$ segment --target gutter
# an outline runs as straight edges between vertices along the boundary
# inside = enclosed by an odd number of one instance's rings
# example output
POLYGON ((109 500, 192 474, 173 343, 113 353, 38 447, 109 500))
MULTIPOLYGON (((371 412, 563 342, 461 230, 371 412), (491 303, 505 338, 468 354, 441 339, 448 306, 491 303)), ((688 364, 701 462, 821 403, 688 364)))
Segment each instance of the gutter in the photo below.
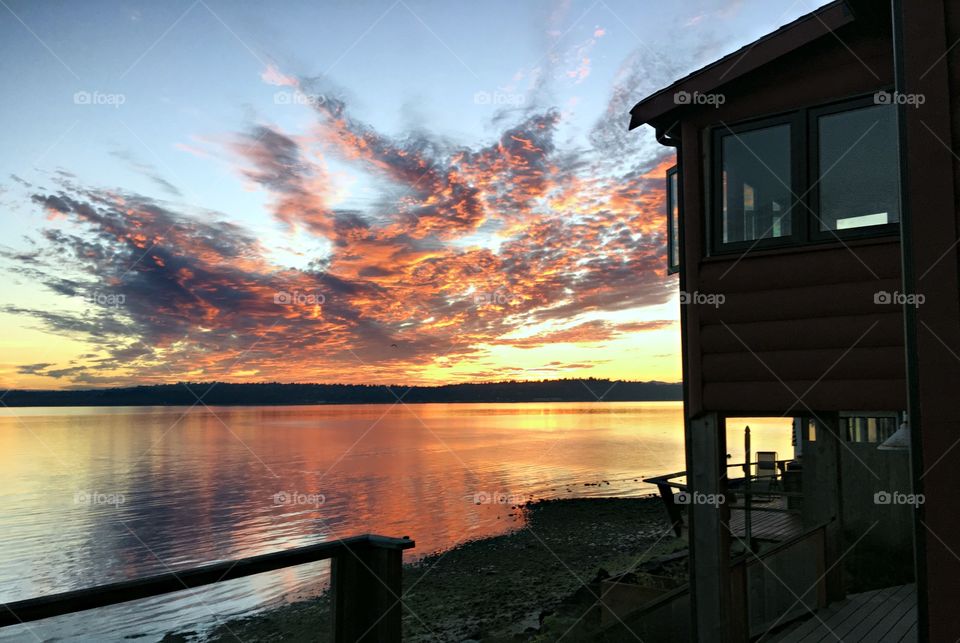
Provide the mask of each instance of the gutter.
MULTIPOLYGON (((677 191, 678 207, 678 222, 679 266, 678 274, 679 290, 683 293, 687 287, 685 235, 686 218, 683 207, 684 171, 682 148, 682 141, 677 128, 679 120, 668 127, 655 126, 655 137, 659 144, 676 149, 676 160, 678 187, 677 191)), ((687 307, 681 304, 680 311, 681 337, 681 374, 682 382, 684 449, 685 453, 685 471, 692 471, 691 439, 689 434, 690 420, 688 413, 690 408, 688 367, 687 362, 688 349, 687 332, 687 307)), ((689 594, 689 598, 691 614, 696 614, 696 598, 691 581, 686 587, 689 594)), ((696 618, 692 618, 691 625, 692 642, 698 640, 699 636, 696 618)), ((690 570, 694 568, 696 554, 692 546, 688 548, 690 570)), ((691 531, 689 535, 692 543, 692 533, 696 528, 691 521, 690 526, 691 531)))

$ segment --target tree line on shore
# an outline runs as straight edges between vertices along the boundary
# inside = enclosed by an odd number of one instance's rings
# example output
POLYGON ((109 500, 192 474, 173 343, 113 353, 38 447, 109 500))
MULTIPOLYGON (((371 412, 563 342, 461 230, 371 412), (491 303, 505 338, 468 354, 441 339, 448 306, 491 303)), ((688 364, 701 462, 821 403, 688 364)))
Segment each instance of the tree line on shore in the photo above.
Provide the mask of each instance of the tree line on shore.
POLYGON ((356 404, 390 404, 400 401, 406 403, 483 402, 526 402, 549 401, 578 402, 605 401, 673 401, 682 399, 681 383, 631 381, 588 378, 533 381, 508 381, 419 386, 358 384, 182 382, 170 384, 75 390, 11 390, 2 398, 5 406, 98 406, 193 405, 200 399, 207 405, 356 404))

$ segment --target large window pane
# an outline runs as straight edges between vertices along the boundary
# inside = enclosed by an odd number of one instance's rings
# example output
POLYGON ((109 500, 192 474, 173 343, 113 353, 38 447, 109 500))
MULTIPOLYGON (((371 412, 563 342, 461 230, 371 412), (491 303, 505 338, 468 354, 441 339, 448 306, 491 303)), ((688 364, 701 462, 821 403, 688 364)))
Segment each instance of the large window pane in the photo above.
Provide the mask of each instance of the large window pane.
POLYGON ((894 106, 878 105, 822 116, 818 118, 819 164, 819 227, 820 231, 849 229, 890 223, 899 221, 899 181, 896 112, 894 106))
POLYGON ((722 238, 724 243, 781 237, 791 235, 791 210, 793 195, 791 164, 791 125, 785 124, 740 133, 724 135, 722 139, 722 238))

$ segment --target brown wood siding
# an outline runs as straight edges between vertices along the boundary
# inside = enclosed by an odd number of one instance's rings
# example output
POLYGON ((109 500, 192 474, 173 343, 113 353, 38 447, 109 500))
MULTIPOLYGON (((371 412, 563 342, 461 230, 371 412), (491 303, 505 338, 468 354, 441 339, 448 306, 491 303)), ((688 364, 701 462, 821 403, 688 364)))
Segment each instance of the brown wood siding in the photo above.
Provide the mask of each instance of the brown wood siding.
POLYGON ((705 382, 751 382, 767 380, 776 377, 787 382, 794 381, 836 380, 860 379, 864 380, 885 379, 903 379, 903 347, 862 347, 858 344, 854 349, 845 348, 796 351, 757 351, 704 355, 703 360, 704 378, 705 382))
POLYGON ((712 288, 707 280, 701 282, 705 292, 721 294, 724 299, 716 305, 701 305, 700 317, 703 323, 727 323, 759 321, 816 319, 826 317, 852 316, 857 317, 873 317, 876 313, 899 308, 895 306, 881 306, 875 303, 875 296, 900 290, 901 286, 898 279, 881 280, 767 290, 756 290, 748 292, 729 292, 721 288, 712 288))
POLYGON ((706 348, 704 355, 705 360, 713 353, 739 352, 743 350, 741 339, 757 352, 792 350, 845 349, 857 342, 863 347, 900 347, 903 341, 903 323, 902 314, 893 311, 877 315, 871 319, 858 316, 763 321, 746 323, 706 324, 701 327, 700 336, 706 348), (876 325, 867 332, 875 320, 876 325))
POLYGON ((709 130, 713 126, 766 116, 889 88, 893 83, 892 50, 889 33, 874 23, 868 30, 855 22, 833 37, 826 37, 718 89, 728 100, 720 107, 688 108, 682 115, 668 114, 669 119, 681 118, 685 261, 684 292, 724 296, 723 302, 686 305, 688 412, 691 416, 707 411, 778 414, 846 410, 903 410, 906 406, 902 310, 897 304, 882 305, 875 302, 876 293, 902 291, 899 240, 892 238, 829 243, 708 258, 706 231, 708 206, 709 130))
POLYGON ((899 243, 890 241, 852 247, 843 246, 804 252, 774 253, 744 258, 710 259, 701 262, 698 274, 699 295, 720 295, 707 303, 694 303, 698 325, 687 328, 697 336, 699 369, 705 407, 712 410, 785 413, 789 411, 898 410, 905 409, 905 365, 901 307, 892 301, 892 294, 901 290, 899 243), (876 303, 879 293, 891 294, 891 303, 876 303))
POLYGON ((772 416, 827 412, 833 407, 866 410, 893 410, 898 405, 883 401, 884 395, 894 400, 898 395, 902 400, 905 380, 825 380, 776 382, 775 381, 708 383, 704 385, 702 393, 705 407, 732 414, 772 416))

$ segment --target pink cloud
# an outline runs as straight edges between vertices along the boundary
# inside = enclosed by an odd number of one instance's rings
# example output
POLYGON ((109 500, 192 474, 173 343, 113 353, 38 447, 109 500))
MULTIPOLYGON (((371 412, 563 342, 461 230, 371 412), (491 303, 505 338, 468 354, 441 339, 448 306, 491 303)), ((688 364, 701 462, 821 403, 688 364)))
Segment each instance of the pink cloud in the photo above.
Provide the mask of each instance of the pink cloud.
POLYGON ((260 78, 267 84, 278 86, 299 87, 299 82, 297 78, 283 74, 274 64, 268 64, 267 68, 261 73, 260 78))

